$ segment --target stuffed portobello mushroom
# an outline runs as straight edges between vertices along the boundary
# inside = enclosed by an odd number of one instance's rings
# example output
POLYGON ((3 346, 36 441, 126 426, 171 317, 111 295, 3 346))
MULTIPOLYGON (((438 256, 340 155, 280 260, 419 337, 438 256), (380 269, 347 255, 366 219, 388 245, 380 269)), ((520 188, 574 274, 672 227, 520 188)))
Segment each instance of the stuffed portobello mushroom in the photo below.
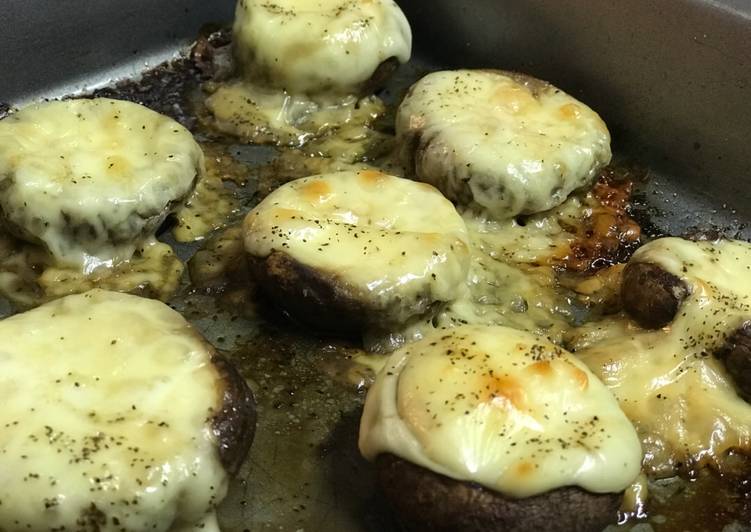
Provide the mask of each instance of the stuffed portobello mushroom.
POLYGON ((562 203, 573 190, 591 184, 600 169, 611 160, 610 135, 604 123, 592 109, 548 83, 522 74, 489 70, 458 70, 431 73, 413 85, 398 110, 396 129, 402 161, 411 177, 433 184, 455 203, 472 207, 498 220, 545 211, 562 203))
POLYGON ((95 289, 84 294, 69 296, 1 321, 0 332, 4 347, 0 361, 0 397, 2 401, 0 451, 0 528, 10 530, 87 530, 127 532, 189 530, 218 530, 214 511, 226 494, 229 481, 246 456, 255 431, 255 402, 245 380, 177 313, 159 301, 95 289))
POLYGON ((677 238, 662 238, 644 245, 633 255, 625 269, 621 289, 621 297, 625 311, 633 320, 596 324, 572 346, 576 353, 613 391, 625 412, 637 426, 645 446, 648 470, 656 476, 670 475, 707 466, 723 469, 732 453, 751 454, 751 372, 751 289, 746 281, 751 271, 751 243, 731 240, 693 241, 677 238))
POLYGON ((614 521, 624 492, 640 474, 642 454, 636 432, 606 387, 574 356, 545 340, 518 330, 502 327, 465 326, 437 331, 394 353, 378 376, 367 397, 360 430, 359 447, 364 456, 376 464, 381 488, 409 530, 451 531, 600 530, 614 521))
MULTIPOLYGON (((212 94, 205 101, 209 124, 222 135, 230 135, 246 143, 283 145, 300 147, 323 137, 341 135, 354 151, 363 150, 373 122, 386 111, 382 101, 373 94, 381 89, 400 65, 410 60, 412 44, 411 28, 403 12, 393 0, 280 0, 273 2, 258 0, 239 0, 236 7, 232 46, 234 75, 217 84, 204 87, 212 94)), ((315 150, 334 158, 340 158, 336 147, 322 144, 315 150)))
POLYGON ((431 186, 372 171, 360 171, 308 177, 286 184, 272 193, 249 214, 244 223, 244 242, 251 268, 259 286, 274 303, 300 321, 324 331, 356 334, 368 329, 384 330, 402 325, 412 319, 431 315, 445 303, 454 299, 463 288, 470 261, 466 226, 453 205, 431 186))
POLYGON ((5 226, 25 240, 44 245, 59 264, 79 268, 86 274, 101 266, 111 266, 131 258, 135 251, 153 236, 166 217, 188 197, 205 171, 203 153, 189 131, 173 120, 135 103, 104 98, 44 102, 33 105, 0 120, 0 214, 5 226))
POLYGON ((411 54, 412 37, 409 23, 398 5, 392 0, 376 0, 365 2, 353 2, 349 0, 277 0, 272 3, 259 0, 240 0, 237 5, 233 30, 234 38, 234 54, 244 76, 256 83, 297 94, 339 93, 344 94, 368 94, 383 84, 398 65, 408 61, 411 54))

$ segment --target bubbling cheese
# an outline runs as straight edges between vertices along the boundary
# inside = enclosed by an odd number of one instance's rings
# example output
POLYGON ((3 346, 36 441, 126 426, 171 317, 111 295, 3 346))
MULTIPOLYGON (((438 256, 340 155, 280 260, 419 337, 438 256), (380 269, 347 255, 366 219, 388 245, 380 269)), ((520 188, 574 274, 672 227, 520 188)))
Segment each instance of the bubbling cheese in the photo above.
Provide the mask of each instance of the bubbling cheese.
POLYGON ((297 94, 326 92, 355 93, 374 75, 381 64, 394 57, 402 64, 410 59, 412 38, 409 24, 400 7, 392 0, 240 0, 237 5, 233 30, 235 55, 246 77, 255 83, 260 83, 297 94))
POLYGON ((646 454, 645 464, 653 475, 670 476, 680 467, 721 466, 724 454, 733 449, 751 449, 751 406, 740 398, 723 364, 712 355, 739 326, 751 318, 751 286, 745 281, 751 271, 751 245, 745 242, 725 240, 714 242, 693 242, 676 238, 663 238, 645 245, 634 254, 632 261, 656 264, 681 279, 689 288, 690 294, 682 304, 673 322, 661 330, 646 331, 625 320, 592 324, 584 328, 572 342, 575 352, 612 391, 641 435, 646 454))
POLYGON ((379 308, 386 308, 404 301, 394 318, 407 320, 411 311, 406 305, 428 292, 430 301, 451 301, 459 293, 467 274, 470 260, 466 227, 463 220, 451 204, 433 187, 374 171, 337 173, 300 179, 278 188, 248 215, 244 223, 245 249, 253 257, 264 258, 275 252, 284 252, 303 265, 328 275, 347 286, 361 298, 379 308))
POLYGON ((590 108, 550 84, 523 75, 493 71, 460 70, 431 73, 413 86, 399 108, 396 128, 403 161, 418 179, 434 184, 452 201, 482 209, 498 220, 548 210, 562 203, 573 190, 591 183, 600 168, 609 163, 611 156, 609 132, 600 117, 590 108))
POLYGON ((567 486, 579 486, 593 493, 622 492, 640 473, 642 453, 636 432, 607 389, 585 366, 569 353, 545 340, 525 332, 503 327, 464 326, 435 332, 393 354, 368 393, 360 430, 359 447, 364 456, 371 460, 384 453, 389 453, 454 479, 473 482, 511 497, 527 497, 567 486))
POLYGON ((96 289, 81 295, 69 296, 0 322, 0 400, 3 404, 0 419, 0 530, 41 530, 164 531, 212 521, 212 513, 227 491, 228 477, 221 464, 209 419, 222 407, 224 384, 212 361, 213 351, 179 314, 160 302, 96 289))
POLYGON ((102 265, 112 265, 130 258, 141 242, 151 236, 169 213, 192 191, 197 179, 204 173, 204 161, 201 149, 187 130, 172 119, 130 102, 102 98, 48 102, 30 106, 0 121, 0 205, 2 214, 12 229, 28 240, 43 243, 60 264, 79 267, 87 274, 102 265))
POLYGON ((367 349, 377 353, 391 352, 405 342, 421 338, 431 330, 465 324, 478 325, 500 325, 526 331, 546 338, 554 343, 562 344, 566 334, 581 312, 573 298, 575 294, 564 291, 559 284, 554 267, 558 265, 557 258, 569 249, 576 236, 570 232, 570 228, 584 226, 590 209, 591 199, 572 196, 556 209, 529 217, 521 224, 513 219, 500 222, 481 217, 470 211, 463 213, 470 243, 470 265, 468 275, 456 298, 430 320, 409 324, 400 330, 391 330, 386 336, 379 331, 365 339, 367 349))

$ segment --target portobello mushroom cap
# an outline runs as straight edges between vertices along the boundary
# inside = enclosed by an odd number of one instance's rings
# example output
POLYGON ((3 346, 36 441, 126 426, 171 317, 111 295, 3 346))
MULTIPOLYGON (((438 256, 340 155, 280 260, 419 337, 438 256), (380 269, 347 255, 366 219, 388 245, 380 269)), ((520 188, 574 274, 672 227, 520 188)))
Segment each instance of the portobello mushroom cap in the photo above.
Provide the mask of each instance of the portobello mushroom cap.
POLYGON ((43 102, 27 107, 0 121, 0 215, 3 225, 22 239, 44 245, 59 263, 80 268, 87 273, 101 265, 112 265, 131 258, 137 248, 154 235, 160 225, 192 192, 205 170, 202 150, 188 130, 174 120, 135 103, 105 98, 43 102))
POLYGON ((576 357, 545 339, 526 332, 506 327, 466 325, 426 332, 422 338, 393 352, 368 392, 360 425, 359 448, 365 458, 375 463, 380 487, 409 530, 446 531, 599 530, 614 522, 624 492, 640 474, 643 452, 635 429, 608 390, 576 357))
POLYGON ((209 527, 215 520, 215 509, 227 493, 229 481, 246 456, 255 432, 256 412, 252 393, 242 376, 223 358, 178 313, 159 301, 113 292, 96 290, 66 297, 0 321, 0 336, 6 346, 0 359, 0 398, 4 406, 0 416, 4 431, 0 467, 7 482, 0 486, 0 524, 14 523, 14 529, 161 531, 209 527))
POLYGON ((464 222, 452 205, 434 187, 372 171, 363 171, 314 176, 286 184, 271 194, 249 214, 244 223, 244 237, 250 271, 258 287, 275 305, 298 321, 325 333, 352 335, 368 330, 383 330, 401 326, 411 320, 431 316, 444 304, 454 299, 463 287, 469 266, 469 249, 464 222))
POLYGON ((497 70, 458 70, 431 73, 412 86, 398 109, 396 130, 401 160, 410 177, 433 184, 454 202, 485 212, 492 218, 503 220, 522 214, 531 214, 548 210, 564 202, 571 192, 592 182, 599 170, 611 161, 610 136, 604 123, 592 109, 548 83, 527 75, 497 70))
POLYGON ((375 0, 368 2, 344 2, 340 0, 326 0, 302 3, 289 0, 281 0, 271 3, 254 0, 240 0, 237 5, 233 29, 235 58, 243 76, 254 83, 286 91, 292 94, 366 94, 380 87, 399 65, 408 61, 411 54, 412 38, 410 26, 404 14, 396 3, 390 0, 375 0))
POLYGON ((597 532, 614 523, 623 498, 622 494, 595 494, 576 487, 564 487, 540 495, 517 499, 508 497, 473 483, 454 480, 389 454, 378 456, 376 463, 379 486, 407 530, 418 532, 525 532, 529 531, 564 532, 597 532))

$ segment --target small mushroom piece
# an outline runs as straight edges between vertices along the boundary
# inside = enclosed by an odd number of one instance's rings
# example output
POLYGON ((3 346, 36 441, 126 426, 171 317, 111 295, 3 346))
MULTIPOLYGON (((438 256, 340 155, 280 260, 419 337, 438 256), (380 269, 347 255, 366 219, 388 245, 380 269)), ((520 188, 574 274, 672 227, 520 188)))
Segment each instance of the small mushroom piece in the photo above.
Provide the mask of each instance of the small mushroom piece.
POLYGON ((727 339, 724 346, 715 353, 715 356, 724 363, 726 369, 733 378, 740 395, 747 401, 751 401, 751 321, 747 321, 732 334, 727 339))
POLYGON ((658 265, 633 261, 626 266, 624 271, 621 292, 621 298, 625 311, 641 326, 648 329, 659 329, 669 324, 675 316, 681 304, 689 294, 689 288, 680 278, 668 272, 658 265))

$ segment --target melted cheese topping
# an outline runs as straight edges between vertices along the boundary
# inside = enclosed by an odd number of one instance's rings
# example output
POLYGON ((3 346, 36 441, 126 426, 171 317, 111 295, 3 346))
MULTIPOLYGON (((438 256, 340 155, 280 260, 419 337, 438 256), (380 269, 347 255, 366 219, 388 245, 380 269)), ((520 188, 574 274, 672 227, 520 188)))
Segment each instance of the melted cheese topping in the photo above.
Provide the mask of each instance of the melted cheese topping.
POLYGON ((20 242, 9 235, 0 234, 0 294, 20 308, 30 308, 66 295, 85 292, 96 287, 121 292, 126 292, 167 301, 177 290, 181 282, 184 266, 170 246, 152 239, 142 244, 131 258, 111 268, 99 268, 88 274, 81 272, 79 268, 59 265, 42 247, 20 242))
POLYGON ((298 94, 322 92, 356 93, 361 85, 371 78, 381 63, 393 57, 403 64, 409 60, 411 52, 411 30, 404 14, 394 0, 240 0, 237 5, 233 30, 235 54, 247 78, 298 94))
POLYGON ((558 256, 564 254, 576 237, 565 228, 581 225, 586 218, 588 210, 579 197, 571 197, 559 207, 551 211, 529 217, 523 225, 513 219, 501 222, 485 219, 470 211, 463 214, 469 237, 471 261, 468 275, 456 298, 431 320, 410 324, 402 330, 392 331, 386 336, 380 333, 366 337, 367 349, 376 352, 391 352, 405 342, 421 338, 435 329, 467 324, 480 325, 500 325, 526 331, 546 338, 560 345, 574 321, 573 294, 566 294, 559 285, 554 268, 558 256))
POLYGON ((130 257, 143 239, 152 235, 176 203, 186 197, 203 171, 203 156, 200 148, 187 130, 173 120, 134 103, 107 99, 46 102, 28 107, 0 121, 0 182, 3 189, 0 201, 4 217, 25 238, 43 243, 61 264, 79 267, 87 273, 101 265, 111 265, 130 257))
POLYGON ((744 282, 751 270, 751 244, 736 241, 692 242, 675 238, 666 238, 651 242, 637 251, 631 261, 652 263, 681 278, 690 288, 690 294, 669 326, 657 331, 646 331, 624 320, 594 324, 586 327, 572 344, 577 354, 612 390, 624 411, 635 424, 642 438, 646 453, 645 463, 653 474, 670 476, 679 465, 701 466, 705 464, 719 465, 728 449, 751 449, 751 406, 737 395, 732 379, 712 353, 722 346, 727 336, 751 317, 751 286, 744 282))
POLYGON ((531 78, 491 71, 459 70, 430 74, 414 85, 399 108, 396 129, 403 160, 419 179, 435 184, 449 199, 484 209, 495 219, 505 219, 521 214, 545 211, 562 203, 573 190, 591 183, 598 170, 611 160, 609 132, 600 117, 587 106, 549 84, 531 78))
POLYGON ((245 220, 245 248, 253 256, 263 258, 275 251, 285 252, 302 264, 331 275, 379 308, 385 308, 395 302, 409 303, 428 291, 433 301, 450 301, 456 296, 466 276, 469 263, 468 243, 465 224, 450 202, 432 187, 373 171, 341 173, 304 178, 282 186, 266 198, 245 220))
POLYGON ((471 481, 512 497, 527 497, 565 486, 579 486, 593 493, 620 492, 630 486, 640 472, 642 453, 637 435, 608 390, 580 361, 555 345, 527 333, 508 328, 466 326, 437 332, 394 353, 368 393, 361 425, 359 445, 364 456, 372 460, 382 453, 391 453, 434 471, 458 480, 471 481))
MULTIPOLYGON (((220 132, 230 134, 252 144, 271 144, 300 147, 314 139, 325 136, 333 136, 341 142, 352 144, 363 137, 367 137, 374 120, 384 113, 383 101, 374 96, 360 99, 354 96, 333 97, 318 96, 314 98, 306 96, 295 96, 283 91, 265 88, 244 82, 230 82, 209 88, 213 91, 204 103, 211 115, 208 124, 220 132)), ((332 151, 326 150, 327 155, 332 151)))
POLYGON ((214 145, 204 144, 202 148, 205 154, 206 170, 203 178, 199 180, 194 191, 175 212, 177 224, 173 231, 173 235, 178 242, 190 242, 201 240, 214 231, 222 228, 240 215, 242 202, 240 198, 239 189, 245 186, 251 171, 246 165, 238 161, 214 145))
MULTIPOLYGON (((74 269, 55 266, 48 267, 39 275, 38 283, 43 295, 42 300, 47 301, 67 295, 85 292, 94 288, 128 293, 168 301, 179 287, 184 269, 183 264, 170 246, 152 239, 141 246, 132 258, 119 264, 113 268, 95 270, 93 273, 86 275, 74 269)), ((0 281, 0 293, 4 289, 0 281)))
POLYGON ((226 494, 227 481, 207 419, 221 405, 223 384, 211 361, 212 351, 179 314, 157 301, 97 290, 81 295, 67 297, 0 322, 0 399, 3 405, 0 418, 0 528, 39 531, 45 530, 164 531, 175 525, 187 526, 203 521, 226 494))

